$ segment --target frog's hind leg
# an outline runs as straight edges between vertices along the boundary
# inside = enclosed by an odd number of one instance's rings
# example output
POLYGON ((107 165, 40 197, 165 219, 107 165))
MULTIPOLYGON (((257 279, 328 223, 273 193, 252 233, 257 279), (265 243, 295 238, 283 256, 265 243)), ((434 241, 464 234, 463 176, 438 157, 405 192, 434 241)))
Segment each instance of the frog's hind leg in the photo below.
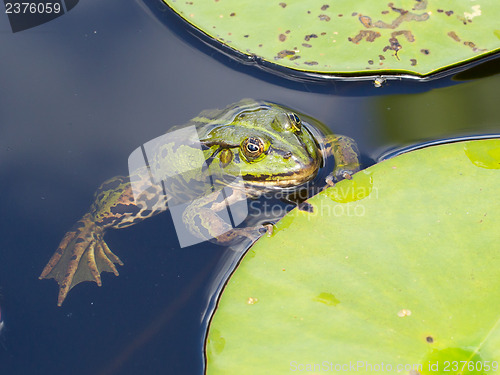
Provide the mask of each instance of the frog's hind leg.
POLYGON ((114 264, 124 265, 115 254, 114 255, 103 240, 104 230, 93 222, 88 213, 80 220, 75 225, 64 237, 55 253, 50 260, 40 275, 40 279, 45 279, 53 278, 58 282, 59 286, 58 306, 61 306, 69 291, 77 284, 84 281, 94 281, 101 287, 100 272, 112 272, 118 277, 118 271, 114 264))

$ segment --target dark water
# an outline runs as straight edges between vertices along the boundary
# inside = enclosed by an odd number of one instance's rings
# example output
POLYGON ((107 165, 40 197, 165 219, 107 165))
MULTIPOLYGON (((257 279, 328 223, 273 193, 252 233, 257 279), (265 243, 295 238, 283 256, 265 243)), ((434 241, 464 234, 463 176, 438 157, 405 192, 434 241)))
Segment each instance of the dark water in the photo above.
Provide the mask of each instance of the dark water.
POLYGON ((499 133, 498 107, 499 84, 498 65, 487 71, 490 76, 459 82, 446 79, 428 84, 393 82, 378 90, 368 82, 324 86, 290 82, 237 64, 187 36, 172 16, 158 11, 150 12, 153 3, 85 0, 67 14, 41 26, 13 34, 6 16, 0 16, 1 57, 0 62, 0 296, 1 316, 5 323, 0 339, 0 374, 200 374, 202 370, 203 319, 222 264, 233 261, 236 254, 211 244, 201 244, 185 249, 179 249, 169 214, 161 215, 130 228, 107 233, 107 243, 125 262, 118 277, 105 273, 101 289, 92 283, 81 284, 73 289, 62 307, 56 307, 57 287, 53 280, 38 280, 38 276, 64 234, 87 210, 96 187, 110 176, 127 174, 127 160, 130 153, 143 143, 160 135, 172 126, 182 124, 204 109, 223 107, 244 97, 265 99, 284 104, 322 120, 336 132, 355 138, 366 161, 377 158, 385 149, 416 142, 472 134, 499 133))

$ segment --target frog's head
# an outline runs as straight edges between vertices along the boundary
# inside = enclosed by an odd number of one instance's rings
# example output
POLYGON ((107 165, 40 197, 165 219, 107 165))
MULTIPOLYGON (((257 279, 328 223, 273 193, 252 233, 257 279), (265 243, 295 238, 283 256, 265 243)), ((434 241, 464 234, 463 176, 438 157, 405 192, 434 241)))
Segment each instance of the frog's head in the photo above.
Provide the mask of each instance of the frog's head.
POLYGON ((315 177, 322 162, 321 153, 313 136, 298 114, 288 109, 272 103, 251 101, 247 105, 239 103, 226 113, 224 121, 213 127, 208 131, 204 140, 205 145, 211 147, 211 164, 216 164, 224 170, 224 174, 235 176, 241 175, 247 185, 259 188, 287 188, 299 186, 315 177))

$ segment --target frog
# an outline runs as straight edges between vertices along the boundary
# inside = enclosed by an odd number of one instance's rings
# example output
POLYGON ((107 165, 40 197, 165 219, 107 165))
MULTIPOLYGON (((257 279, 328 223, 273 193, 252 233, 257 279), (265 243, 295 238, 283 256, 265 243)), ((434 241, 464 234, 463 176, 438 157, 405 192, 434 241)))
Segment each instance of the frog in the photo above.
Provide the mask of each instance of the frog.
POLYGON ((221 109, 203 111, 185 125, 172 128, 163 142, 155 142, 154 147, 148 147, 148 164, 140 165, 135 169, 129 167, 130 176, 117 176, 103 182, 96 192, 90 208, 65 235, 40 275, 40 279, 55 279, 59 286, 57 305, 61 306, 72 287, 84 281, 92 281, 101 286, 101 272, 110 272, 119 275, 117 265, 123 266, 123 262, 110 249, 103 238, 108 230, 126 228, 167 210, 173 201, 184 203, 185 208, 182 220, 192 235, 201 241, 212 240, 224 246, 245 237, 253 243, 265 233, 272 231, 272 224, 261 224, 245 227, 234 227, 220 216, 220 212, 229 204, 257 198, 265 194, 302 189, 315 178, 328 159, 334 159, 333 169, 324 180, 324 187, 331 186, 343 179, 350 179, 360 168, 358 147, 352 138, 331 133, 327 127, 317 120, 293 109, 265 100, 244 99, 221 109), (167 168, 173 176, 167 187, 152 178, 152 165, 158 171, 167 168), (179 139, 174 131, 187 139, 179 139), (224 192, 224 200, 219 199, 224 192))

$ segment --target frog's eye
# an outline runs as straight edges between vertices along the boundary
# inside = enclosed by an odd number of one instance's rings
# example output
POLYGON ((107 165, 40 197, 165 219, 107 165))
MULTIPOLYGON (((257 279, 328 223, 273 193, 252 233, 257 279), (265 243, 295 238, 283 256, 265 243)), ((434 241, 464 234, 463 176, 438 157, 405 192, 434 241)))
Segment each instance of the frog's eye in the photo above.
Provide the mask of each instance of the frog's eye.
POLYGON ((264 143, 260 138, 254 137, 249 137, 244 140, 242 144, 242 150, 245 156, 250 160, 252 160, 256 158, 262 154, 264 150, 264 143))
POLYGON ((301 129, 301 121, 297 114, 293 113, 288 113, 287 116, 289 120, 293 131, 300 131, 301 129))

